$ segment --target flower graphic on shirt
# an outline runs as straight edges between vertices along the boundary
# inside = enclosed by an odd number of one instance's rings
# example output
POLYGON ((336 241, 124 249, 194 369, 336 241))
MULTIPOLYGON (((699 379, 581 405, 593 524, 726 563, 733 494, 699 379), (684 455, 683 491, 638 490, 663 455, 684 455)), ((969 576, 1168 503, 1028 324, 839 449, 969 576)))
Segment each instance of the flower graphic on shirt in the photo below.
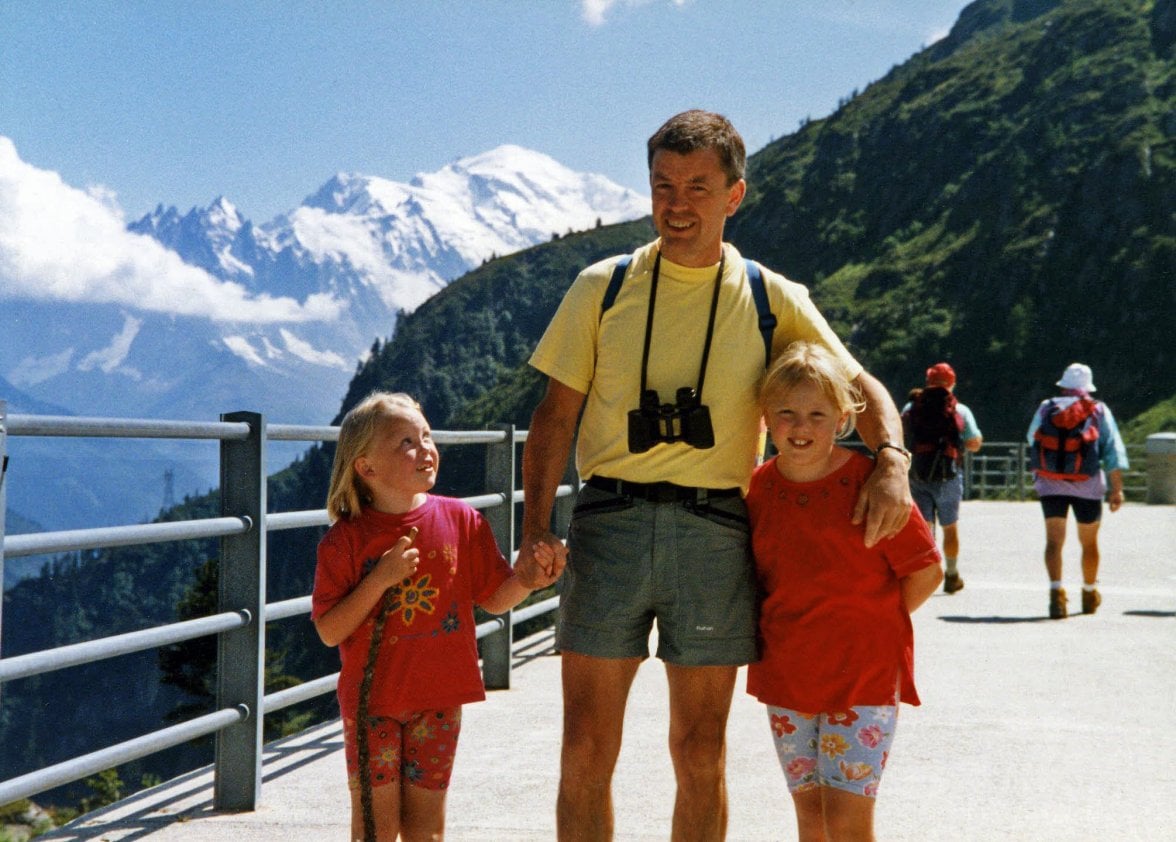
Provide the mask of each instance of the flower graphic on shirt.
POLYGON ((439 589, 431 586, 431 574, 425 574, 414 581, 397 586, 393 590, 392 599, 389 605, 389 614, 399 613, 404 624, 411 625, 419 613, 428 614, 434 613, 436 605, 433 601, 439 593, 439 589))
POLYGON ((846 753, 849 748, 849 743, 845 738, 838 734, 823 734, 820 739, 820 749, 821 753, 830 758, 838 757, 846 753))

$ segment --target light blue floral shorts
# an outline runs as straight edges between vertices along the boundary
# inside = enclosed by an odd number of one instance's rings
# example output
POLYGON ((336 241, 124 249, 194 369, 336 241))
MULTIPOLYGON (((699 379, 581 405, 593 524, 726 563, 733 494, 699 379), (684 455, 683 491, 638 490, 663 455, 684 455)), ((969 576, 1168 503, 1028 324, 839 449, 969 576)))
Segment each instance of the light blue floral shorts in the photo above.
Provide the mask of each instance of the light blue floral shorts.
POLYGON ((790 792, 794 793, 825 786, 868 797, 875 797, 893 740, 898 714, 898 705, 857 706, 840 713, 808 714, 769 705, 767 709, 775 747, 790 792))

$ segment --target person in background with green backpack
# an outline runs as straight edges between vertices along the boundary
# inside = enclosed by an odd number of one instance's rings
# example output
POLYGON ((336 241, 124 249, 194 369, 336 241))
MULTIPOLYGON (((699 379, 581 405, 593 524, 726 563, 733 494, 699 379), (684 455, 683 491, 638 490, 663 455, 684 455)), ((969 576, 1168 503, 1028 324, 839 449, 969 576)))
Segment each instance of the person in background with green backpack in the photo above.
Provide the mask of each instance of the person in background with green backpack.
POLYGON ((975 452, 980 449, 983 439, 971 410, 954 397, 956 375, 949 363, 941 362, 927 369, 925 376, 925 388, 912 391, 911 400, 901 409, 905 437, 912 454, 910 477, 912 497, 933 532, 937 518, 943 534, 943 553, 945 560, 944 593, 953 594, 965 586, 957 567, 959 551, 958 519, 963 490, 962 450, 975 452))
POLYGON ((1062 586, 1063 548, 1068 510, 1073 507, 1081 546, 1083 578, 1082 613, 1093 615, 1102 601, 1097 589, 1100 558, 1097 540, 1102 511, 1102 500, 1110 482, 1109 507, 1113 513, 1123 504, 1123 471, 1129 467, 1125 446, 1110 408, 1089 396, 1095 389, 1090 366, 1075 362, 1067 367, 1058 385, 1062 395, 1044 400, 1034 414, 1027 436, 1031 449, 1031 467, 1045 520, 1046 534, 1045 563, 1050 580, 1049 616, 1052 620, 1068 617, 1067 596, 1062 586))

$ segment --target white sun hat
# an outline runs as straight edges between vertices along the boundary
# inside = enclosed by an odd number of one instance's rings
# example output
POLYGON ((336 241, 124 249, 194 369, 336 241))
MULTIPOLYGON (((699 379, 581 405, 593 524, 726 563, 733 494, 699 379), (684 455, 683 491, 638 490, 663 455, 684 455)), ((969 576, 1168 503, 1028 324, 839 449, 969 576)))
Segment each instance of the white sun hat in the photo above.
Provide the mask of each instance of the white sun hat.
POLYGON ((1092 381, 1092 371, 1090 367, 1081 363, 1071 363, 1066 369, 1061 379, 1056 385, 1068 389, 1076 389, 1088 392, 1097 391, 1092 381))

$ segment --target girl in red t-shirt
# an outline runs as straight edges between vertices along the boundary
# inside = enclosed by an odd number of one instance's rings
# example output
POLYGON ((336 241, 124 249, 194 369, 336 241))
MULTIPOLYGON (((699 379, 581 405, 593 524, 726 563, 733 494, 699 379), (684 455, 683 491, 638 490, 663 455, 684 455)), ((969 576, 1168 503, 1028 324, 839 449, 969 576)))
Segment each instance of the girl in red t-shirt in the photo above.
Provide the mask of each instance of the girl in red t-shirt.
POLYGON ((794 342, 772 365, 761 386, 759 403, 778 455, 755 470, 747 500, 762 601, 759 625, 762 660, 749 666, 748 691, 766 704, 776 748, 796 810, 800 842, 843 838, 872 839, 876 790, 893 737, 899 701, 919 704, 913 680, 913 633, 909 615, 936 590, 942 578, 936 543, 916 507, 899 535, 866 548, 863 526, 851 523, 856 498, 874 463, 866 456, 836 445, 836 440, 848 434, 863 401, 835 358, 819 344, 794 342))
POLYGON ((533 558, 512 571, 483 516, 463 501, 429 494, 438 477, 439 453, 418 403, 406 395, 375 392, 350 411, 341 424, 326 505, 333 524, 319 544, 311 616, 323 642, 340 650, 342 665, 338 686, 351 797, 351 838, 371 842, 409 838, 442 838, 446 797, 461 720, 461 705, 486 697, 479 672, 473 608, 476 603, 492 613, 503 613, 521 602, 532 590, 554 584, 563 568, 564 549, 536 546, 533 558))

